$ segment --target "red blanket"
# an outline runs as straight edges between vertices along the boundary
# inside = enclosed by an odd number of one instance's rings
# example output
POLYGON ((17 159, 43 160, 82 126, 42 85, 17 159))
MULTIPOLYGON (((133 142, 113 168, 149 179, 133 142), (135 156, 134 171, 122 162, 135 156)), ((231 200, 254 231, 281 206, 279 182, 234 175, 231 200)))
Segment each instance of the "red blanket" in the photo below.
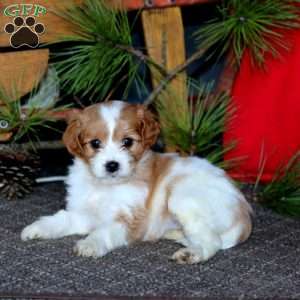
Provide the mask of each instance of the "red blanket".
POLYGON ((237 146, 226 155, 225 159, 239 158, 243 160, 230 172, 233 177, 246 181, 255 181, 261 165, 263 161, 265 162, 262 180, 267 181, 271 179, 277 168, 288 161, 300 148, 300 30, 287 33, 284 40, 288 40, 291 46, 290 51, 282 51, 282 57, 275 59, 269 55, 266 59, 265 71, 254 66, 247 52, 242 61, 240 70, 233 87, 232 93, 233 99, 233 103, 236 108, 236 116, 228 125, 228 129, 224 136, 224 144, 226 145, 233 140, 237 142, 237 146))

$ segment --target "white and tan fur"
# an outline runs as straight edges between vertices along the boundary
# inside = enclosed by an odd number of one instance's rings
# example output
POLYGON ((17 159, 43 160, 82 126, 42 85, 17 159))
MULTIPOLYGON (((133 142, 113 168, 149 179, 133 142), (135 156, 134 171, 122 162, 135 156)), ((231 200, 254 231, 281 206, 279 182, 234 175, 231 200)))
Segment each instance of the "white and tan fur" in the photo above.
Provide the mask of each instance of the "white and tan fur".
POLYGON ((176 154, 161 154, 152 152, 150 148, 155 142, 159 133, 159 126, 152 114, 142 105, 134 105, 119 101, 113 101, 88 107, 72 118, 64 135, 64 141, 68 149, 75 157, 74 163, 71 167, 67 181, 68 188, 66 209, 62 210, 51 216, 43 217, 25 228, 21 235, 22 240, 39 238, 44 239, 52 239, 75 234, 88 235, 76 243, 74 250, 78 255, 100 257, 118 247, 125 246, 136 241, 152 241, 164 238, 174 240, 184 246, 171 256, 179 263, 196 263, 207 260, 219 250, 229 248, 247 239, 251 232, 250 207, 242 195, 229 180, 224 171, 212 165, 206 160, 195 157, 181 157, 176 154), (115 172, 109 172, 105 166, 112 161, 117 162, 120 166, 115 172), (93 149, 91 140, 101 140, 101 148, 93 149), (133 140, 132 145, 124 147, 125 137, 133 140))

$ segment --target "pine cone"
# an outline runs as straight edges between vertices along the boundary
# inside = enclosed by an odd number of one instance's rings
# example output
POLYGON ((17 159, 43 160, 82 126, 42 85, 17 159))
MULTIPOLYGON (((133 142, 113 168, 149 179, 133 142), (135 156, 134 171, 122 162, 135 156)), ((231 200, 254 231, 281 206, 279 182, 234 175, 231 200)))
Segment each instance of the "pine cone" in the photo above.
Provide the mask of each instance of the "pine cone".
POLYGON ((10 200, 15 200, 20 198, 24 198, 25 195, 30 193, 35 182, 36 177, 39 169, 39 163, 38 156, 31 153, 24 151, 16 150, 12 150, 8 151, 0 151, 0 193, 1 197, 10 200))

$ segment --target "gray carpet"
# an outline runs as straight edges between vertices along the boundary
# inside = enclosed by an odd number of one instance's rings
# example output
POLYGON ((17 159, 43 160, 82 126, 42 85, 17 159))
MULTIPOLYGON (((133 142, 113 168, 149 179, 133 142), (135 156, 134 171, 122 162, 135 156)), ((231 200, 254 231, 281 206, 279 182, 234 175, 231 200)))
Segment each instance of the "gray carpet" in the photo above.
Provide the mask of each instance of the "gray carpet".
POLYGON ((260 207, 255 207, 254 230, 250 239, 245 243, 235 248, 220 252, 205 264, 186 266, 177 265, 167 259, 179 246, 171 242, 163 241, 154 244, 144 243, 115 251, 101 259, 80 258, 73 255, 71 251, 74 241, 79 237, 71 237, 58 240, 21 242, 19 237, 21 229, 41 215, 54 213, 64 205, 64 188, 62 184, 49 184, 36 187, 34 193, 24 200, 12 202, 0 200, 0 299, 9 294, 58 295, 99 295, 176 297, 227 298, 288 298, 300 299, 300 221, 282 217, 260 207))

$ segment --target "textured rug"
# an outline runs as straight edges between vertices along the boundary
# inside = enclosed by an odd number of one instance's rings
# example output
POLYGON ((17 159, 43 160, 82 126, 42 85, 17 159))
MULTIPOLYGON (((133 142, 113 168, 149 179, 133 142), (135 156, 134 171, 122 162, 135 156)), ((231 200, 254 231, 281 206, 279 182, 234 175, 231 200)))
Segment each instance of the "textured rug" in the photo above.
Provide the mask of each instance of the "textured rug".
POLYGON ((300 221, 282 217, 255 205, 254 228, 252 236, 247 242, 235 248, 220 252, 206 263, 192 266, 181 266, 169 261, 169 257, 179 246, 174 243, 163 241, 156 243, 143 243, 127 248, 117 250, 101 259, 82 258, 74 256, 71 250, 77 237, 70 237, 57 240, 20 242, 20 230, 41 215, 51 214, 64 206, 65 191, 63 184, 38 185, 32 195, 21 201, 9 202, 0 200, 0 298, 13 298, 8 295, 18 295, 24 300, 32 297, 25 295, 35 295, 41 298, 55 298, 61 296, 133 296, 168 297, 191 297, 220 299, 237 298, 278 298, 300 299, 300 221))

